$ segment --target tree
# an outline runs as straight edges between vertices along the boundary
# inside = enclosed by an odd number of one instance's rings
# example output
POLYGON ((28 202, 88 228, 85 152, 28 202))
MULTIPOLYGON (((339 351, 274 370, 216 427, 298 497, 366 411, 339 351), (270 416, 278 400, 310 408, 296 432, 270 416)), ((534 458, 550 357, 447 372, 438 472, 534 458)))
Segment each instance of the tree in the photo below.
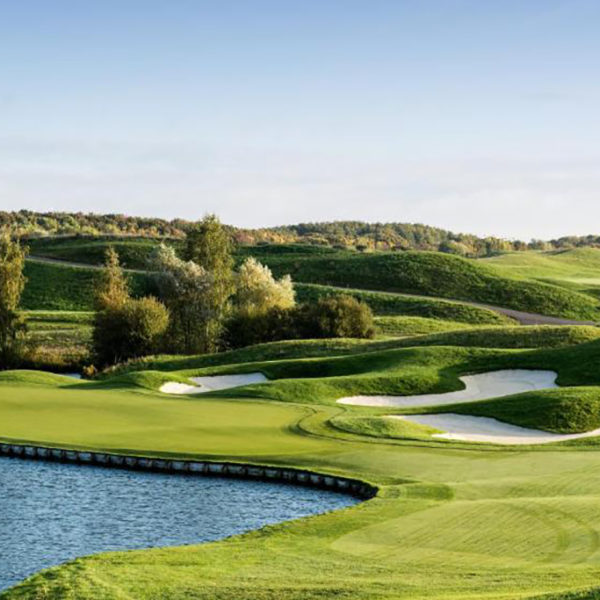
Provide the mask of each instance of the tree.
POLYGON ((107 365, 153 353, 158 349, 169 323, 169 313, 166 307, 154 298, 148 297, 134 300, 130 297, 128 283, 119 262, 118 254, 110 247, 106 254, 106 262, 96 289, 96 298, 97 310, 94 321, 93 340, 94 355, 100 365, 107 365))
POLYGON ((177 256, 173 248, 161 244, 152 254, 150 263, 155 273, 160 297, 169 309, 171 316, 170 326, 167 337, 171 351, 191 354, 209 352, 213 351, 217 341, 214 337, 214 329, 210 325, 221 320, 214 305, 212 287, 215 280, 204 268, 192 261, 184 261, 177 256))
POLYGON ((200 267, 208 274, 211 283, 205 290, 203 301, 204 305, 204 318, 196 327, 203 327, 202 340, 201 346, 204 352, 213 352, 217 350, 222 332, 224 320, 230 308, 229 300, 234 292, 233 257, 232 258, 233 244, 231 235, 223 226, 215 215, 208 215, 188 233, 183 253, 184 260, 193 262, 200 267))
POLYGON ((7 234, 0 236, 0 368, 10 368, 17 365, 22 357, 26 327, 24 321, 17 311, 26 280, 23 274, 26 252, 17 241, 13 241, 7 234))
POLYGON ((112 246, 107 249, 105 256, 105 264, 100 276, 100 280, 96 289, 96 303, 98 311, 106 308, 122 306, 129 298, 129 289, 127 280, 120 265, 119 256, 112 246))
POLYGON ((241 266, 236 277, 236 307, 240 315, 249 317, 264 314, 273 308, 286 309, 292 308, 295 304, 295 294, 291 278, 288 274, 279 280, 275 280, 270 269, 259 262, 251 256, 241 266))

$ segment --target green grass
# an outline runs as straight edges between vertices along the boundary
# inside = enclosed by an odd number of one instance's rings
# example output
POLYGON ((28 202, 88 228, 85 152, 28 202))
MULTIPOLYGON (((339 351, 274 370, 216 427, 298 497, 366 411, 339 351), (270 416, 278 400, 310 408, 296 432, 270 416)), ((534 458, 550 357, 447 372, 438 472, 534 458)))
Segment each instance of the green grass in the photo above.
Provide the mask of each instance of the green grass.
POLYGON ((540 314, 576 319, 598 319, 600 314, 598 301, 594 297, 558 286, 535 281, 501 276, 493 269, 479 262, 440 253, 409 251, 411 252, 362 254, 343 252, 326 256, 295 258, 287 256, 275 256, 265 261, 278 276, 289 272, 294 280, 305 283, 318 283, 342 287, 357 288, 414 294, 485 303, 540 314))
MULTIPOLYGON (((27 281, 22 298, 21 305, 24 310, 91 311, 94 307, 94 285, 99 275, 98 270, 30 261, 26 261, 25 274, 27 281)), ((151 279, 146 274, 129 273, 128 276, 134 297, 153 292, 151 279)))
MULTIPOLYGON (((600 328, 590 327, 515 327, 494 312, 454 302, 353 289, 349 292, 367 301, 378 315, 378 324, 401 338, 372 340, 303 340, 263 344, 216 355, 152 357, 119 367, 88 383, 42 372, 18 371, 0 373, 0 437, 6 440, 154 456, 225 460, 290 466, 363 479, 379 487, 378 497, 347 510, 282 524, 210 544, 107 554, 81 558, 45 571, 0 595, 1 600, 308 600, 589 600, 600 597, 599 438, 535 447, 504 448, 431 439, 432 429, 386 417, 400 410, 336 405, 336 399, 344 395, 441 393, 462 388, 461 375, 510 368, 550 369, 558 372, 559 389, 436 409, 498 418, 510 423, 564 433, 600 428, 600 328), (171 396, 157 392, 164 381, 184 381, 192 375, 262 371, 272 382, 195 397, 171 396)), ((294 266, 307 277, 320 265, 320 277, 343 278, 369 288, 375 280, 391 291, 413 285, 439 294, 504 297, 503 285, 513 300, 570 316, 588 314, 592 297, 544 284, 493 273, 495 267, 435 258, 424 252, 365 256, 341 252, 264 247, 263 258, 294 266)), ((85 284, 95 271, 29 263, 28 304, 48 311, 27 313, 32 335, 66 344, 90 328, 91 313, 59 311, 85 308, 85 284)), ((310 299, 336 290, 328 286, 300 285, 299 296, 310 299)))
POLYGON ((548 279, 581 281, 600 284, 600 249, 594 248, 579 248, 571 250, 540 252, 518 252, 499 255, 491 258, 481 259, 476 262, 487 265, 505 276, 519 277, 533 279, 548 279))
POLYGON ((341 293, 348 294, 368 304, 377 316, 400 316, 415 317, 470 324, 506 325, 516 323, 511 319, 491 310, 462 303, 430 298, 418 298, 395 293, 368 291, 352 288, 342 288, 324 285, 306 284, 295 282, 295 286, 298 302, 312 302, 326 296, 341 293))
POLYGON ((472 325, 455 321, 447 321, 422 317, 400 316, 380 316, 374 318, 377 333, 386 336, 411 336, 415 335, 450 331, 468 328, 472 325))
POLYGON ((147 269, 147 260, 152 250, 160 242, 150 239, 138 239, 108 238, 102 236, 98 238, 79 238, 75 237, 59 238, 41 238, 29 240, 26 244, 29 248, 31 255, 91 265, 100 265, 104 263, 106 251, 110 245, 118 252, 122 265, 127 268, 136 269, 147 269))
POLYGON ((600 388, 596 387, 587 388, 577 387, 526 393, 500 399, 471 403, 463 405, 449 405, 435 411, 438 412, 450 412, 495 418, 516 425, 559 433, 580 433, 600 428, 600 388))
MULTIPOLYGON (((246 398, 189 398, 167 397, 123 379, 98 383, 77 383, 62 377, 28 372, 11 372, 0 375, 0 436, 7 439, 145 455, 246 461, 299 467, 363 478, 380 487, 378 497, 350 509, 268 527, 218 542, 194 546, 102 554, 79 559, 42 572, 0 595, 1 600, 75 600, 226 599, 247 600, 410 599, 469 600, 566 599, 599 585, 600 568, 597 511, 600 495, 596 446, 547 446, 537 450, 488 448, 427 440, 430 429, 382 420, 381 412, 294 402, 259 402, 246 398)), ((277 376, 312 375, 295 382, 319 400, 320 385, 336 378, 359 382, 374 377, 414 378, 422 390, 437 385, 428 373, 436 374, 443 387, 458 386, 458 373, 519 363, 557 368, 564 379, 580 374, 575 363, 597 364, 600 343, 590 342, 566 349, 506 350, 435 347, 411 348, 341 357, 276 361, 264 366, 277 376)), ((547 400, 576 404, 574 390, 557 390, 547 400)), ((133 373, 152 388, 168 374, 133 373)), ((596 402, 594 388, 583 388, 591 403, 596 402)), ((252 369, 257 365, 243 364, 234 369, 252 369)), ((600 383, 595 367, 588 372, 600 383)), ((592 599, 596 591, 578 597, 592 599)), ((291 380, 269 383, 272 388, 291 380)))

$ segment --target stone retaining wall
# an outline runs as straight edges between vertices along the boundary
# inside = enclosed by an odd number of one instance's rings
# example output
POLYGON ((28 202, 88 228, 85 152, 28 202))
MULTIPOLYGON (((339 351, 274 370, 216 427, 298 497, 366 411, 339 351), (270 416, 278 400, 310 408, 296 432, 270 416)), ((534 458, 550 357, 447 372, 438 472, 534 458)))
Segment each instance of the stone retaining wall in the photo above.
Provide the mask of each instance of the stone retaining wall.
POLYGON ((117 468, 194 475, 203 475, 267 481, 282 481, 290 484, 321 488, 345 493, 363 499, 374 497, 377 491, 375 487, 358 480, 335 476, 323 475, 299 469, 278 467, 268 467, 229 462, 193 461, 150 458, 89 451, 79 451, 28 445, 0 443, 0 455, 26 459, 33 459, 117 468))

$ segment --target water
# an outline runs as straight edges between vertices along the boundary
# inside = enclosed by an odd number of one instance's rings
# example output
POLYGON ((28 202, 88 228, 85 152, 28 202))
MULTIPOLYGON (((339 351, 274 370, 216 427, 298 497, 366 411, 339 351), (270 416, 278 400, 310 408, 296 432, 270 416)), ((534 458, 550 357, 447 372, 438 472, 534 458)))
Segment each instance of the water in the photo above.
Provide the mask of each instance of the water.
POLYGON ((148 473, 44 462, 29 461, 0 457, 0 590, 8 587, 39 570, 79 556, 104 551, 188 544, 214 540, 269 524, 349 506, 357 502, 351 497, 328 491, 279 484, 208 477, 196 477, 148 473))

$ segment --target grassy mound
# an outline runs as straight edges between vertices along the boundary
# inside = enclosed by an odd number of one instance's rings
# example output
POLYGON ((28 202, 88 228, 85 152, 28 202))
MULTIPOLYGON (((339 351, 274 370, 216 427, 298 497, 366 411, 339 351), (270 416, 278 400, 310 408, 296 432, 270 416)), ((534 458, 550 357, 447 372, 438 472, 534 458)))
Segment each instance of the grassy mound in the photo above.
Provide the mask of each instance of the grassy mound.
POLYGON ((495 418, 516 425, 558 433, 581 433, 600 428, 600 389, 596 387, 579 387, 548 390, 521 394, 505 398, 444 407, 434 412, 448 412, 495 418))
POLYGON ((328 423, 333 427, 342 431, 354 434, 380 438, 403 439, 410 439, 421 440, 428 439, 431 434, 438 433, 439 431, 431 427, 403 420, 389 418, 385 416, 363 416, 341 415, 332 418, 328 423))
POLYGON ((376 315, 383 316, 399 315, 451 321, 472 324, 507 325, 515 322, 514 321, 491 310, 462 303, 430 298, 419 298, 393 293, 360 290, 355 288, 341 288, 333 286, 313 284, 295 283, 297 298, 299 302, 314 301, 325 296, 342 293, 350 295, 368 304, 376 315))
POLYGON ((287 257, 271 257, 266 262, 278 275, 288 273, 297 281, 311 283, 324 283, 336 286, 418 294, 485 303, 540 314, 576 319, 600 319, 598 300, 587 295, 545 283, 503 277, 484 265, 458 257, 439 253, 411 252, 370 254, 341 253, 325 257, 310 257, 294 260, 287 257))

